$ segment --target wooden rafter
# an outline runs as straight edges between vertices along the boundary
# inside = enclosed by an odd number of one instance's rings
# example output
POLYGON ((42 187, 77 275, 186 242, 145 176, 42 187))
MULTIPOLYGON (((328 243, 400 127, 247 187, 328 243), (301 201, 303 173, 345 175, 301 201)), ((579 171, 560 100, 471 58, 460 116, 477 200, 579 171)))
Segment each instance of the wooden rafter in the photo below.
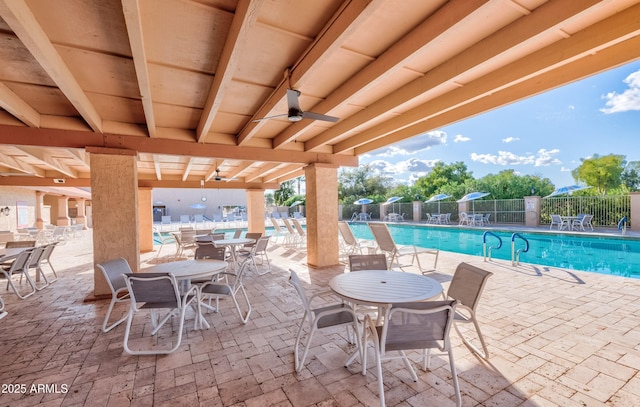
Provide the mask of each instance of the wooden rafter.
POLYGON ((0 107, 6 110, 25 124, 31 127, 39 127, 41 118, 39 113, 26 102, 18 96, 5 85, 0 82, 0 107))
POLYGON ((18 149, 32 158, 38 160, 42 164, 68 177, 73 178, 78 178, 78 173, 67 165, 61 162, 57 159, 47 152, 40 149, 28 146, 23 146, 18 149))

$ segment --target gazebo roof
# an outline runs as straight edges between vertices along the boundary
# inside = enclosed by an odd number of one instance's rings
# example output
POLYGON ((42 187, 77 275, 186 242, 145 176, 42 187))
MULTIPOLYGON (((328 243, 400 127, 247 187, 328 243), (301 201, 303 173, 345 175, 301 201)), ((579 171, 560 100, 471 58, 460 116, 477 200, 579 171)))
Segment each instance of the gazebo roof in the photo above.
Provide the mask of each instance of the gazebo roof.
POLYGON ((435 1, 242 0, 154 1, 122 0, 0 0, 0 155, 0 185, 54 185, 53 179, 63 178, 70 187, 90 185, 90 153, 104 148, 136 151, 140 186, 198 188, 202 179, 215 188, 277 187, 278 183, 301 175, 309 163, 326 163, 341 166, 357 166, 356 156, 635 60, 640 58, 640 0, 586 1, 435 1), (287 88, 298 90, 300 110, 339 117, 337 122, 307 119, 288 121, 287 88), (283 113, 285 117, 259 121, 254 120, 283 113))

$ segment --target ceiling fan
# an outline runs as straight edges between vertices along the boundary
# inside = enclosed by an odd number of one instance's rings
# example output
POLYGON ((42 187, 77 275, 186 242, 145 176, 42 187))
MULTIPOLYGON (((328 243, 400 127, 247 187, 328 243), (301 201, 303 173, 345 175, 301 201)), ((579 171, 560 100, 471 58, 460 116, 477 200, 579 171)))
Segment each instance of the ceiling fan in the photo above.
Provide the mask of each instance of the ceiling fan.
POLYGON ((220 176, 220 170, 218 169, 215 170, 216 175, 214 178, 215 181, 223 181, 236 180, 236 178, 225 178, 220 176))
POLYGON ((319 120, 333 122, 337 122, 339 118, 318 113, 310 112, 305 112, 301 110, 298 99, 301 93, 297 90, 290 88, 286 90, 288 109, 288 113, 270 116, 259 119, 253 120, 253 122, 257 122, 274 118, 287 117, 289 121, 296 122, 303 119, 319 120))

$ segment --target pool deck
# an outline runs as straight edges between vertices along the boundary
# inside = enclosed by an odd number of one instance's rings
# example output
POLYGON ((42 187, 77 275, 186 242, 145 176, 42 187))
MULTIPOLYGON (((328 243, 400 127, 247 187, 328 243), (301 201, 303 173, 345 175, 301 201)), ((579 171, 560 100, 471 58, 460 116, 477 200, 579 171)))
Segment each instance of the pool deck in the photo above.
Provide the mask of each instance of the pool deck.
MULTIPOLYGON (((300 301, 288 281, 288 268, 296 269, 309 292, 325 288, 331 277, 344 271, 344 265, 319 270, 307 268, 305 252, 274 244, 268 248, 273 271, 260 277, 250 272, 245 281, 254 308, 247 326, 241 324, 230 301, 223 300, 221 313, 206 314, 212 329, 193 331, 193 314, 188 314, 182 345, 176 353, 166 356, 130 356, 122 351, 123 325, 106 334, 99 330, 109 301, 84 301, 91 294, 93 283, 92 244, 88 231, 84 239, 72 240, 55 250, 51 259, 61 279, 26 300, 20 300, 11 292, 0 291, 10 314, 0 321, 0 406, 197 406, 378 406, 377 381, 372 368, 362 377, 359 361, 346 368, 341 365, 352 348, 346 341, 344 328, 316 336, 306 366, 300 374, 294 373, 292 347, 302 314, 300 301), (7 384, 24 384, 29 391, 33 383, 59 385, 57 389, 9 394, 7 384), (62 383, 70 387, 67 393, 60 391, 62 383)), ((453 329, 451 335, 464 406, 640 406, 640 280, 532 265, 513 267, 506 261, 483 262, 482 258, 442 252, 434 277, 446 287, 458 263, 465 261, 492 271, 477 313, 491 356, 488 362, 476 358, 462 343, 453 329)), ((419 381, 414 383, 400 361, 383 363, 387 406, 455 406, 447 358, 434 357, 431 372, 418 371, 419 381)), ((171 260, 166 247, 161 258, 155 259, 155 253, 142 254, 143 266, 171 260)), ((158 333, 162 341, 172 335, 169 326, 158 333)), ((126 305, 118 306, 115 314, 126 312, 126 305)), ((411 358, 418 361, 418 353, 410 353, 411 358)), ((143 329, 142 324, 135 327, 135 333, 143 329)), ((412 265, 407 272, 418 272, 412 265)), ((328 295, 324 301, 336 301, 328 295)))

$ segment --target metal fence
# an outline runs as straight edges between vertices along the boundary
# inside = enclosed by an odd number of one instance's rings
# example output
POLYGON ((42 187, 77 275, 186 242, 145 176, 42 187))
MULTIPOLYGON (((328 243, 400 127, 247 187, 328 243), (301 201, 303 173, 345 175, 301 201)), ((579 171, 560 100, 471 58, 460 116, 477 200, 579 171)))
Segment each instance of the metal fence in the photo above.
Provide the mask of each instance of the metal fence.
MULTIPOLYGON (((557 197, 545 198, 541 200, 540 217, 540 224, 550 224, 552 214, 566 215, 589 214, 595 215, 592 221, 594 226, 609 227, 616 227, 621 218, 626 216, 630 220, 630 214, 631 200, 629 195, 622 196, 601 196, 557 197)), ((469 201, 468 213, 475 213, 490 214, 490 222, 500 224, 525 224, 525 214, 524 199, 486 200, 469 201)), ((459 222, 458 203, 454 201, 436 202, 422 203, 422 222, 428 219, 427 214, 451 213, 451 222, 459 222)), ((413 221, 413 203, 395 203, 388 206, 387 213, 396 213, 403 214, 406 221, 413 221)), ((342 205, 342 219, 350 219, 353 213, 360 213, 363 209, 361 205, 342 205)), ((368 204, 364 209, 375 221, 380 219, 380 204, 368 204)), ((632 224, 629 220, 628 225, 632 224)))
POLYGON ((629 195, 621 196, 581 196, 555 197, 542 199, 540 218, 541 224, 550 224, 550 219, 552 214, 557 214, 567 216, 574 216, 580 214, 594 214, 592 222, 593 226, 612 227, 616 227, 621 218, 626 216, 628 220, 631 220, 630 214, 631 200, 629 195))

